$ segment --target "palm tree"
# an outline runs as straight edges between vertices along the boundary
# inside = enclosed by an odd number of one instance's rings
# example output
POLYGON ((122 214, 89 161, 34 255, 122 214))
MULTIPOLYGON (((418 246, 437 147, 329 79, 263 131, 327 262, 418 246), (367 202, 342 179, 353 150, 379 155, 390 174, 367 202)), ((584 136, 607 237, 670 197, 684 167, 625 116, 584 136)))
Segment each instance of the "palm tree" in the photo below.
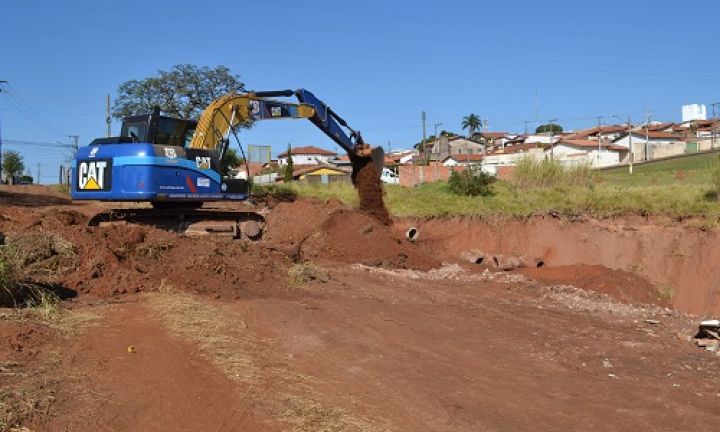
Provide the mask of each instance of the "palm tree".
POLYGON ((475 134, 482 124, 481 118, 477 115, 472 113, 467 116, 463 117, 461 125, 463 130, 467 129, 469 134, 470 138, 475 134))

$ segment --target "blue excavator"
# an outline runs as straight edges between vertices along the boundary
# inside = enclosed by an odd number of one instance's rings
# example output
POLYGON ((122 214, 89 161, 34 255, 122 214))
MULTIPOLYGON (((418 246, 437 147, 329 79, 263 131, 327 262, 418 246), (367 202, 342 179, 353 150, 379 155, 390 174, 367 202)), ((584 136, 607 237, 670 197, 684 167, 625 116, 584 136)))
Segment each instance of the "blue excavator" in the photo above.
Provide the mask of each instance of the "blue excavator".
POLYGON ((360 132, 353 129, 336 113, 308 90, 300 90, 264 91, 227 94, 213 101, 203 111, 198 121, 162 116, 158 107, 150 114, 130 116, 123 119, 120 136, 94 139, 88 146, 79 148, 74 158, 71 192, 73 200, 149 202, 153 208, 122 208, 99 213, 91 219, 90 226, 105 222, 122 221, 171 226, 189 233, 230 233, 234 236, 258 237, 262 231, 262 216, 254 212, 201 210, 202 203, 212 201, 246 201, 250 196, 250 178, 232 178, 222 175, 221 162, 229 147, 231 135, 237 140, 240 128, 256 121, 274 119, 308 119, 348 153, 353 167, 353 181, 358 171, 369 164, 373 164, 379 176, 382 171, 384 153, 381 147, 372 148, 365 143, 360 132), (298 103, 275 99, 297 97, 298 103))

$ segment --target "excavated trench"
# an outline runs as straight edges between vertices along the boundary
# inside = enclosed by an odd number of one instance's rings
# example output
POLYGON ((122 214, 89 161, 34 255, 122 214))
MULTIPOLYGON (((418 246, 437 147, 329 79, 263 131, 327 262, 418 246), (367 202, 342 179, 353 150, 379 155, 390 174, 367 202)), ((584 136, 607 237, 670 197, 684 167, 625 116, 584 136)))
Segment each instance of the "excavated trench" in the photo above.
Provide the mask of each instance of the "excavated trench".
POLYGON ((618 298, 634 302, 645 302, 669 305, 684 312, 707 315, 720 314, 720 230, 695 228, 692 220, 681 223, 668 219, 656 218, 624 217, 614 219, 569 221, 548 216, 522 220, 507 220, 489 221, 470 218, 441 218, 428 220, 406 219, 394 222, 400 228, 416 227, 423 234, 417 244, 432 256, 447 260, 467 255, 469 251, 483 251, 487 256, 515 254, 544 262, 540 269, 532 266, 518 271, 528 276, 547 283, 570 284, 583 288, 606 292, 618 298))

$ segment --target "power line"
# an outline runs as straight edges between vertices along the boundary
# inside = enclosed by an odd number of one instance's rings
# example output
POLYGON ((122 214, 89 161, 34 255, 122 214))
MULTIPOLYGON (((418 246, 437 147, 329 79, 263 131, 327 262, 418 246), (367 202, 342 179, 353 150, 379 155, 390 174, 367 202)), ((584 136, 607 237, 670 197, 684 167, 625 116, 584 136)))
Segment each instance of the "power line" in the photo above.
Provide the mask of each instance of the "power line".
POLYGON ((56 135, 66 136, 67 134, 62 132, 54 127, 44 119, 6 82, 5 89, 2 93, 11 104, 29 120, 38 127, 56 135))

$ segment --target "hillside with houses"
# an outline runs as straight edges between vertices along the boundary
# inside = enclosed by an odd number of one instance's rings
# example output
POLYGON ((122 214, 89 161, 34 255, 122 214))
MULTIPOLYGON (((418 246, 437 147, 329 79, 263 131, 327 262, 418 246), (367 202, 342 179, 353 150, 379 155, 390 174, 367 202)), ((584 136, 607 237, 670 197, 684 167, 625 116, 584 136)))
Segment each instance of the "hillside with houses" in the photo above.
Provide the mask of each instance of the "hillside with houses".
MULTIPOLYGON (((431 181, 447 180, 451 172, 471 167, 502 178, 507 178, 521 159, 528 158, 538 160, 551 159, 569 167, 586 166, 596 169, 643 163, 655 160, 714 150, 720 145, 717 141, 720 119, 695 118, 676 123, 656 121, 638 124, 631 123, 603 125, 568 131, 554 129, 548 132, 518 133, 499 131, 476 131, 472 127, 465 136, 446 131, 403 149, 386 151, 384 177, 385 182, 411 186, 431 181)), ((271 183, 290 179, 299 181, 325 183, 350 180, 350 162, 347 155, 315 146, 299 146, 279 154, 274 160, 249 163, 248 168, 256 183, 271 183), (286 174, 291 159, 292 174, 286 174)))

